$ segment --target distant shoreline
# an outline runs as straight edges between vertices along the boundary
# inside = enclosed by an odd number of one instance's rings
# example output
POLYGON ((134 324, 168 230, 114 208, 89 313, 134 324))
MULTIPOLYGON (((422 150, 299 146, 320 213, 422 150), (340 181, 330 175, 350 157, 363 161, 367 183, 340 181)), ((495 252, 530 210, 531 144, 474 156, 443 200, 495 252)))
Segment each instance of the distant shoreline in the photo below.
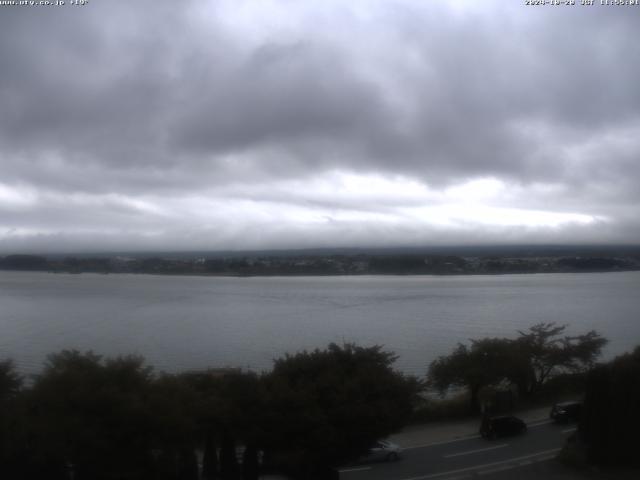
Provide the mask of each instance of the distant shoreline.
POLYGON ((11 271, 34 271, 75 274, 86 273, 108 274, 117 273, 227 277, 303 277, 385 275, 403 276, 412 275, 454 276, 463 275, 489 275, 551 273, 596 273, 640 270, 640 249, 621 250, 612 248, 595 251, 576 250, 552 251, 529 249, 525 251, 495 250, 490 252, 426 253, 411 251, 382 253, 376 252, 326 253, 291 252, 287 255, 262 252, 223 255, 194 253, 189 256, 167 256, 118 255, 89 257, 28 255, 22 254, 0 257, 0 270, 11 271))

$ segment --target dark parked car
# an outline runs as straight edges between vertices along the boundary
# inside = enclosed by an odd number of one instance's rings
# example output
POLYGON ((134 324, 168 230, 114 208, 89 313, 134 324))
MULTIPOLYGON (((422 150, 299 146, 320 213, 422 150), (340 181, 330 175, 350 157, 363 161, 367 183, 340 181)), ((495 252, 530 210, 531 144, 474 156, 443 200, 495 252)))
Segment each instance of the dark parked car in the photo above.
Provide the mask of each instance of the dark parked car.
POLYGON ((554 420, 555 422, 560 423, 576 422, 580 419, 580 415, 582 410, 582 402, 572 401, 554 404, 550 412, 550 418, 554 420))
POLYGON ((527 427, 524 421, 514 416, 494 416, 496 417, 485 416, 482 421, 480 429, 480 433, 483 438, 494 439, 498 437, 514 435, 526 432, 527 427))

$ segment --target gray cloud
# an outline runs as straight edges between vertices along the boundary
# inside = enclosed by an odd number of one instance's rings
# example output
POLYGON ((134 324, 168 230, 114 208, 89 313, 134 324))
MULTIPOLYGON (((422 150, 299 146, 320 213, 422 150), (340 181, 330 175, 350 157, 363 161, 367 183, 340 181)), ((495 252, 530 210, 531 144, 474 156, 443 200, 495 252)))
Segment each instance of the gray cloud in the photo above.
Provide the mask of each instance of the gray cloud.
POLYGON ((494 208, 592 216, 597 222, 579 227, 567 220, 562 228, 525 225, 508 227, 514 241, 637 241, 640 168, 640 46, 637 24, 640 9, 616 7, 532 8, 500 2, 432 4, 408 0, 389 2, 322 2, 323 6, 274 0, 263 5, 228 2, 182 2, 180 6, 148 1, 123 4, 97 0, 83 8, 4 7, 0 20, 0 209, 0 247, 11 248, 33 241, 83 245, 100 232, 113 236, 115 244, 210 246, 221 248, 235 245, 242 236, 251 247, 369 242, 372 237, 385 244, 501 240, 505 228, 479 218, 471 235, 458 218, 445 229, 407 217, 406 209, 468 204, 464 188, 456 200, 445 191, 478 179, 494 178, 502 186, 491 195, 474 200, 494 208), (339 181, 350 176, 391 179, 381 197, 339 181), (408 197, 404 190, 415 183, 425 190, 408 197))

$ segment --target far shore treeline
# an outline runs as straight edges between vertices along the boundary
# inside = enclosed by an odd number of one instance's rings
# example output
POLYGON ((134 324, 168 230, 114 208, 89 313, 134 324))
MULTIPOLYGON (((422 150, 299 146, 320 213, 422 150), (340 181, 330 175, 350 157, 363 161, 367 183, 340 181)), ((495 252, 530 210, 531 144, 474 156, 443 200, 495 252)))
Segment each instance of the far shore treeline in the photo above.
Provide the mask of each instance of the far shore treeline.
POLYGON ((10 480, 160 479, 173 480, 219 479, 252 480, 265 473, 284 473, 295 479, 336 479, 338 467, 362 457, 373 443, 420 419, 422 411, 433 407, 433 395, 424 395, 429 389, 444 393, 453 386, 466 390, 467 408, 463 415, 495 413, 515 407, 498 402, 505 392, 522 405, 548 400, 549 392, 559 392, 558 385, 570 385, 573 394, 586 392, 586 411, 570 453, 601 465, 638 463, 631 445, 640 426, 640 348, 605 365, 596 364, 606 340, 593 331, 566 337, 565 326, 543 322, 517 334, 516 338, 482 338, 461 345, 432 362, 424 379, 405 375, 392 368, 397 356, 379 346, 367 347, 330 344, 327 348, 301 352, 274 360, 273 370, 259 374, 233 369, 211 369, 170 374, 155 371, 138 356, 103 357, 94 353, 65 350, 48 356, 40 373, 26 382, 10 360, 0 361, 0 478, 10 480))
POLYGON ((228 276, 354 275, 452 275, 526 273, 600 272, 640 270, 640 247, 627 246, 581 247, 534 247, 475 247, 422 250, 417 249, 373 250, 343 250, 274 252, 196 253, 72 255, 39 255, 15 254, 0 256, 0 270, 29 271, 44 271, 62 273, 129 273, 228 276))

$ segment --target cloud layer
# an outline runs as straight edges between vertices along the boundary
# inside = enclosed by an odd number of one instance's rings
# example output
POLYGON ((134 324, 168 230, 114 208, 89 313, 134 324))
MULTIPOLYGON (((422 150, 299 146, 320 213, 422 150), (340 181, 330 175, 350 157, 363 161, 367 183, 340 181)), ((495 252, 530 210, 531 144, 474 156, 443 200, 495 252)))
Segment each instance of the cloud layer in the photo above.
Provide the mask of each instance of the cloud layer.
POLYGON ((495 1, 424 2, 413 0, 337 2, 249 1, 121 2, 94 0, 84 7, 0 7, 0 250, 204 249, 510 242, 637 242, 640 168, 640 9, 632 7, 532 7, 495 1))

